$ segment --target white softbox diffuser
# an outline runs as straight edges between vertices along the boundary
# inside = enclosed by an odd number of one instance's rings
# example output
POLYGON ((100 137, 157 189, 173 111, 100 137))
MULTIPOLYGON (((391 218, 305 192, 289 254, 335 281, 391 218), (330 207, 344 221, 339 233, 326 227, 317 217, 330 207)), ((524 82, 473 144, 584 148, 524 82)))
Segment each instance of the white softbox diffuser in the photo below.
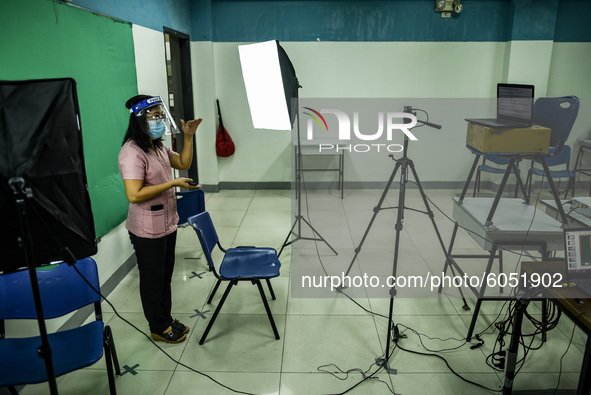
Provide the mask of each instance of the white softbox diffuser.
POLYGON ((275 39, 265 42, 238 46, 244 82, 254 128, 258 129, 291 130, 294 122, 297 109, 297 90, 299 86, 293 67, 286 54, 275 39))

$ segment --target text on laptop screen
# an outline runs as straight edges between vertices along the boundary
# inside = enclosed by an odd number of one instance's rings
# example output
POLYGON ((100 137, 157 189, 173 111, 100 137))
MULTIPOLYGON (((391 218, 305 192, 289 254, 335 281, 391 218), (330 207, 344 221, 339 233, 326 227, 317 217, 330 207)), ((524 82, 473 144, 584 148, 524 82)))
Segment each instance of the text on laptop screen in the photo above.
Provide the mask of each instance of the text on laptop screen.
POLYGON ((531 119, 533 112, 533 86, 523 85, 505 85, 501 84, 498 86, 497 111, 497 117, 500 118, 529 121, 531 119))
POLYGON ((586 229, 582 230, 565 230, 565 254, 569 273, 579 273, 583 272, 587 273, 591 273, 591 229, 586 229))

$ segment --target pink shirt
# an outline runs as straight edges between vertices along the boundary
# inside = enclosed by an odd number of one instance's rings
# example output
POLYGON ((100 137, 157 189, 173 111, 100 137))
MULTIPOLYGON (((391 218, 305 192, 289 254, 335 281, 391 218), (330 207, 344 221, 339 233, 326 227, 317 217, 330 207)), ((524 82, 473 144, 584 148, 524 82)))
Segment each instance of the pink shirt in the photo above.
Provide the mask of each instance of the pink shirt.
MULTIPOLYGON (((126 227, 130 232, 139 237, 150 238, 158 238, 168 235, 177 229, 178 218, 176 199, 174 188, 171 188, 153 198, 140 203, 130 204, 126 223, 126 227)), ((123 180, 129 179, 144 180, 144 186, 150 186, 164 183, 172 180, 172 173, 170 160, 176 153, 164 145, 158 149, 145 152, 132 141, 127 141, 122 147, 118 157, 119 172, 123 180)))

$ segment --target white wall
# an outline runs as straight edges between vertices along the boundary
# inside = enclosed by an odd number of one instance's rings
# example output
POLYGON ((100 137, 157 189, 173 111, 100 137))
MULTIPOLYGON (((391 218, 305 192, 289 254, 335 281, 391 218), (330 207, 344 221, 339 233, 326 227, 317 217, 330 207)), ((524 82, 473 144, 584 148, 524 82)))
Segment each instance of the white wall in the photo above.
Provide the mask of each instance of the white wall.
MULTIPOLYGON (((550 55, 546 44, 529 43, 433 43, 287 42, 281 44, 289 55, 301 84, 300 98, 401 98, 416 107, 423 107, 429 112, 431 121, 444 125, 441 131, 424 128, 415 131, 419 141, 412 143, 410 152, 422 181, 464 181, 473 158, 465 147, 465 116, 484 117, 491 103, 485 99, 495 97, 495 86, 504 73, 522 74, 527 63, 514 53, 508 62, 505 55, 521 47, 520 53, 529 53, 543 45, 549 72, 542 70, 532 76, 543 85, 543 73, 548 75, 546 96, 577 95, 581 100, 581 109, 569 140, 573 150, 572 162, 578 146, 575 140, 591 136, 591 77, 588 70, 591 58, 591 43, 554 43, 550 55), (511 51, 505 50, 511 44, 511 51)), ((197 152, 200 182, 216 186, 219 182, 270 182, 291 180, 291 138, 289 133, 271 130, 253 130, 238 55, 238 43, 192 42, 191 46, 196 116, 205 118, 197 134, 197 152), (215 133, 218 125, 215 98, 220 98, 224 122, 237 145, 236 154, 228 159, 215 156, 215 133)), ((138 87, 140 92, 166 97, 167 87, 163 33, 133 25, 138 87)), ((97 256, 100 279, 107 280, 133 253, 126 230, 123 223, 101 239, 97 256)), ((347 155, 346 181, 386 181, 392 168, 392 161, 385 155, 347 155)))
POLYGON ((215 90, 215 76, 217 71, 214 65, 213 50, 213 44, 210 42, 191 42, 191 60, 193 72, 192 76, 195 111, 195 116, 203 118, 196 135, 196 151, 199 180, 200 183, 206 185, 217 185, 219 182, 219 176, 218 163, 215 151, 215 142, 217 123, 217 114, 215 108, 216 93, 215 90))
POLYGON ((570 136, 568 142, 573 148, 571 163, 571 170, 574 166, 578 146, 577 139, 591 138, 591 74, 590 70, 591 60, 591 43, 555 43, 553 47, 548 85, 548 96, 558 96, 575 95, 580 99, 581 105, 578 116, 570 136))
POLYGON ((134 50, 136 66, 138 90, 139 94, 159 95, 168 100, 168 92, 166 75, 166 59, 163 33, 133 24, 132 28, 134 43, 134 50))
MULTIPOLYGON (((575 94, 582 100, 582 107, 571 136, 573 140, 589 133, 589 120, 586 116, 591 87, 588 70, 591 43, 579 44, 519 41, 506 43, 497 42, 281 42, 293 64, 301 85, 300 98, 409 98, 409 104, 418 107, 411 99, 478 99, 496 97, 496 82, 532 83, 536 84, 536 96, 575 94)), ((236 154, 229 158, 217 158, 211 154, 214 149, 210 134, 214 134, 217 120, 201 133, 208 133, 208 141, 202 141, 202 149, 212 150, 205 154, 199 153, 199 173, 209 180, 223 182, 274 182, 291 180, 291 153, 290 138, 285 132, 253 129, 240 67, 237 43, 192 43, 194 50, 194 66, 203 60, 200 54, 205 45, 204 59, 208 62, 206 75, 196 72, 198 80, 209 80, 205 93, 195 88, 196 100, 208 103, 205 114, 217 118, 210 108, 216 97, 220 99, 225 125, 236 144, 236 154)), ((413 158, 421 165, 421 181, 464 181, 473 157, 465 148, 466 117, 484 117, 493 115, 494 107, 482 114, 479 106, 474 107, 475 113, 448 111, 448 106, 431 103, 430 120, 444 126, 441 132, 423 129, 419 133, 430 136, 411 146, 413 158)), ((367 180, 368 171, 373 180, 384 176, 376 163, 387 163, 380 158, 357 159, 352 156, 346 159, 346 180, 352 182, 367 180)), ((464 103, 466 109, 471 108, 469 100, 464 103)))

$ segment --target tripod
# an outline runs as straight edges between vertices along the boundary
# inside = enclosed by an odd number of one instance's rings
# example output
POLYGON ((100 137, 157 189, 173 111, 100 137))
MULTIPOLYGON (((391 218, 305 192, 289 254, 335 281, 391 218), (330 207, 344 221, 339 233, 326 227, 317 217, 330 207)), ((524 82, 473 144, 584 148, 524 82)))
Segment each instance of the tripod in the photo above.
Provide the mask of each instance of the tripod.
POLYGON ((303 167, 300 135, 299 110, 296 116, 297 116, 297 131, 296 162, 296 168, 295 172, 296 182, 296 187, 297 213, 293 224, 278 254, 280 256, 284 248, 289 245, 298 240, 322 241, 333 251, 335 255, 339 255, 336 251, 320 234, 307 219, 302 216, 302 198, 301 194, 302 186, 302 177, 303 167), (312 231, 315 237, 302 237, 302 222, 304 222, 312 231), (290 236, 293 234, 296 237, 290 241, 290 236), (297 225, 297 232, 294 231, 297 225))
POLYGON ((37 276, 35 264, 33 260, 33 247, 28 225, 27 206, 27 200, 33 196, 31 189, 27 187, 24 179, 20 177, 14 177, 9 180, 9 185, 13 192, 17 208, 18 220, 20 228, 20 233, 18 241, 23 250, 28 272, 30 277, 31 287, 34 300, 41 343, 38 349, 38 353, 39 357, 44 359, 49 387, 52 395, 58 394, 57 386, 52 356, 52 350, 50 345, 43 311, 42 302, 37 276))
MULTIPOLYGON (((396 278, 399 252, 400 236, 403 227, 406 193, 406 184, 408 183, 409 169, 410 169, 423 201, 426 211, 421 211, 408 208, 411 210, 423 213, 428 215, 430 219, 447 262, 451 259, 446 249, 435 221, 434 216, 415 169, 413 161, 408 156, 408 137, 405 133, 403 148, 403 156, 399 159, 395 159, 393 155, 389 155, 396 163, 392 173, 381 196, 377 206, 373 210, 374 212, 372 217, 358 247, 355 250, 355 254, 344 276, 347 276, 361 249, 377 215, 382 210, 393 208, 397 208, 397 218, 395 226, 396 231, 393 263, 392 278, 396 278), (382 208, 386 196, 399 170, 400 170, 400 176, 398 200, 398 206, 382 208)), ((383 365, 389 370, 388 362, 390 351, 391 334, 394 328, 392 319, 394 299, 397 293, 395 282, 389 291, 390 296, 387 337, 386 350, 383 359, 379 357, 376 361, 379 365, 383 365)), ((425 121, 418 121, 425 125, 435 128, 440 129, 442 126, 425 121)), ((405 106, 404 113, 412 113, 413 108, 405 106)), ((460 288, 464 305, 467 305, 462 292, 460 288)), ((342 290, 342 287, 337 290, 342 290)))

